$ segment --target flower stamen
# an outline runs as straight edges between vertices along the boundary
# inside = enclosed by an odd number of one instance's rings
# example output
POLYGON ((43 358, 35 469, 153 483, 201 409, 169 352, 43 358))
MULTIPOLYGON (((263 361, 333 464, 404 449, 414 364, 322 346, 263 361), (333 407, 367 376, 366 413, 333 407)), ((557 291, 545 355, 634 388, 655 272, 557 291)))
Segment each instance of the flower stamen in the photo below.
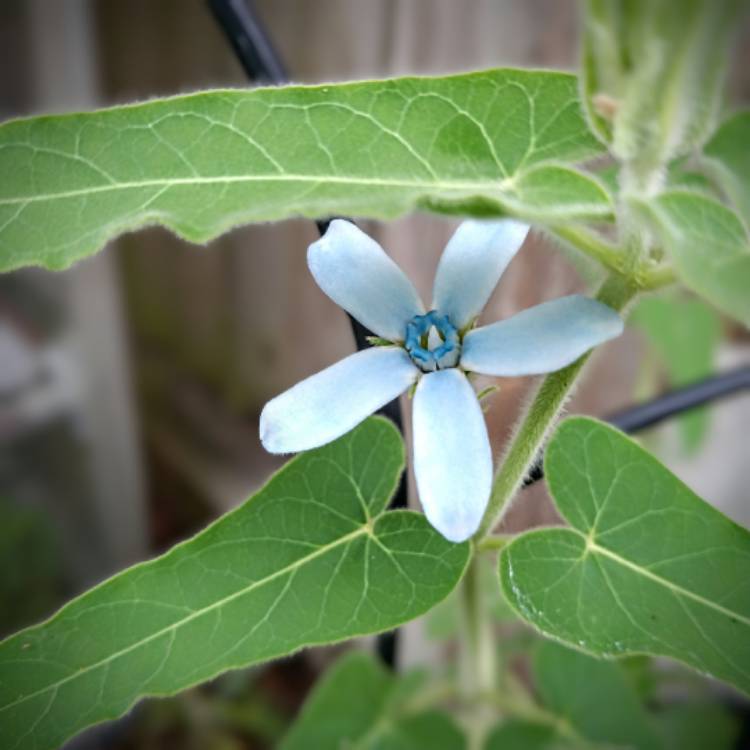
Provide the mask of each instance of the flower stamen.
POLYGON ((458 332, 456 328, 450 321, 447 315, 442 315, 435 309, 423 315, 415 315, 406 327, 405 348, 413 361, 424 373, 457 366, 460 356, 461 346, 458 332))

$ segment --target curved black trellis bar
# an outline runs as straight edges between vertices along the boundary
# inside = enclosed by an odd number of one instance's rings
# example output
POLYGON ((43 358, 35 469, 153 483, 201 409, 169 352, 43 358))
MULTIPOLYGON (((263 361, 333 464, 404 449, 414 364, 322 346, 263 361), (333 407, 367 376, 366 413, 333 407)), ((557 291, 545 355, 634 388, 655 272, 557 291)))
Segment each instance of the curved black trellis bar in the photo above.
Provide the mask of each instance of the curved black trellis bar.
MULTIPOLYGON (((218 23, 222 28, 249 78, 256 82, 278 85, 288 81, 285 69, 266 32, 255 13, 249 0, 207 0, 218 23)), ((628 433, 634 433, 704 404, 750 389, 750 366, 744 366, 670 392, 645 403, 605 417, 605 421, 628 433)), ((385 662, 394 667, 397 641, 395 631, 378 637, 378 651, 385 662)), ((349 315, 358 351, 370 346, 366 338, 372 333, 349 315)), ((398 399, 394 400, 379 411, 391 419, 403 432, 401 411, 398 399)), ((405 507, 407 499, 406 476, 402 477, 392 504, 396 507, 405 507)), ((543 477, 541 458, 523 483, 528 487, 543 477)), ((320 235, 324 234, 331 219, 324 219, 316 222, 320 235)))
MULTIPOLYGON (((263 84, 279 85, 288 82, 286 70, 268 35, 256 14, 249 0, 208 0, 213 15, 224 32, 245 72, 252 81, 263 84)), ((377 636, 377 650, 383 661, 391 667, 395 666, 397 639, 395 631, 377 636)), ((357 350, 363 350, 370 345, 366 337, 374 334, 349 315, 357 350)), ((403 434, 403 424, 400 403, 397 398, 378 411, 393 421, 403 434)), ((390 507, 407 507, 407 485, 406 476, 403 472, 390 507)), ((333 217, 316 221, 319 233, 323 235, 333 217)))
MULTIPOLYGON (((615 413, 602 419, 625 432, 632 434, 650 427, 695 408, 750 389, 750 366, 744 365, 726 372, 669 392, 644 403, 615 413)), ((528 486, 544 477, 541 459, 532 470, 523 485, 528 486)))
POLYGON ((208 0, 212 13, 224 32, 245 72, 252 81, 263 84, 279 85, 288 82, 288 76, 280 57, 248 0, 208 0))

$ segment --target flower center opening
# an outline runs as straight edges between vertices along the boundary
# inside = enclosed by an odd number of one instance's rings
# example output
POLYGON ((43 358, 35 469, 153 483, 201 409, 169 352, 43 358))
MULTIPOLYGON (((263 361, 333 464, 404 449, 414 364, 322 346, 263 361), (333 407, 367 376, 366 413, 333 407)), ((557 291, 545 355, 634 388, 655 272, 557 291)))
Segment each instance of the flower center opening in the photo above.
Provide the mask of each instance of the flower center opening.
POLYGON ((416 316, 406 325, 405 348, 414 362, 423 372, 430 372, 440 369, 455 367, 459 361, 461 346, 457 329, 452 324, 447 315, 441 315, 435 309, 425 314, 416 316))

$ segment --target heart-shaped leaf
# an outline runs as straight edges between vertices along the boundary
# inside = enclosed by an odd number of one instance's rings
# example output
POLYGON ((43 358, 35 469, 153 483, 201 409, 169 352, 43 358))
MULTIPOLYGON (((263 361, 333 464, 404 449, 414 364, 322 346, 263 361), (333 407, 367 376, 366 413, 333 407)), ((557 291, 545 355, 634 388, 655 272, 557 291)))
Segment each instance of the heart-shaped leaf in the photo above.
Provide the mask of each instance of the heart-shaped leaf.
POLYGON ((597 655, 616 656, 632 653, 646 653, 672 657, 750 692, 750 534, 702 500, 641 447, 617 430, 591 419, 577 417, 563 422, 546 450, 545 474, 557 508, 573 528, 550 528, 525 532, 502 550, 500 561, 501 583, 506 596, 519 614, 543 632, 597 655))
POLYGON ((132 567, 68 604, 47 622, 19 633, 0 644, 0 746, 5 750, 54 748, 86 726, 121 715, 141 697, 172 694, 230 669, 281 657, 302 648, 390 629, 423 613, 451 593, 467 564, 469 545, 451 545, 429 526, 422 515, 406 511, 384 512, 404 463, 403 444, 396 429, 388 421, 374 417, 334 443, 293 459, 247 502, 187 542, 155 560, 132 567))

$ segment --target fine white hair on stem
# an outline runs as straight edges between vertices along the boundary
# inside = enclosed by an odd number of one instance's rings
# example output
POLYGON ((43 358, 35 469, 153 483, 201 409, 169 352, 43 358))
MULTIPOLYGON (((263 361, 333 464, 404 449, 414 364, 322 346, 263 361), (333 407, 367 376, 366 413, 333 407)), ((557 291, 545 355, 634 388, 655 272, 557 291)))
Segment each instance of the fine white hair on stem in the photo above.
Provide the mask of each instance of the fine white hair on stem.
MULTIPOLYGON (((557 424, 562 417, 568 403, 577 390, 582 379, 582 373, 587 367, 590 355, 583 355, 588 359, 582 366, 582 370, 571 386, 567 388, 553 416, 548 419, 538 443, 535 453, 523 472, 519 475, 510 491, 498 517, 493 520, 493 528, 500 524, 514 503, 521 487, 538 460, 542 457, 544 448, 557 424)), ((523 399, 519 414, 514 423, 504 446, 500 452, 500 459, 495 477, 495 483, 509 456, 509 455, 519 436, 521 429, 526 426, 527 420, 532 416, 532 409, 544 385, 550 377, 555 377, 557 373, 552 374, 538 378, 523 399)))

